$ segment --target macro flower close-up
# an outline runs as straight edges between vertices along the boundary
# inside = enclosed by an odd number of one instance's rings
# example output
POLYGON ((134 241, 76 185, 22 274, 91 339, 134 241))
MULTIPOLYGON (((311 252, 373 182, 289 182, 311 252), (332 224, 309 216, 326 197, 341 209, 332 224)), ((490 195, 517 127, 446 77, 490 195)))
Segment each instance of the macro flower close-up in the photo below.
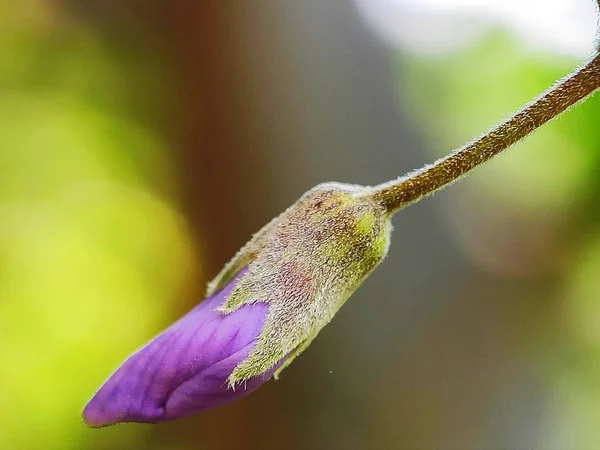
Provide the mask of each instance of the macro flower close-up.
POLYGON ((305 450, 488 449, 592 450, 600 448, 600 174, 600 0, 287 0, 118 1, 31 0, 0 3, 0 377, 0 450, 171 450, 305 450))
POLYGON ((246 395, 261 385, 305 350, 356 288, 387 254, 391 229, 385 209, 371 199, 371 189, 337 183, 324 183, 309 191, 295 204, 259 231, 235 256, 208 286, 208 298, 127 360, 103 385, 83 411, 84 420, 90 427, 101 427, 122 422, 157 422, 179 418, 215 407, 246 395))

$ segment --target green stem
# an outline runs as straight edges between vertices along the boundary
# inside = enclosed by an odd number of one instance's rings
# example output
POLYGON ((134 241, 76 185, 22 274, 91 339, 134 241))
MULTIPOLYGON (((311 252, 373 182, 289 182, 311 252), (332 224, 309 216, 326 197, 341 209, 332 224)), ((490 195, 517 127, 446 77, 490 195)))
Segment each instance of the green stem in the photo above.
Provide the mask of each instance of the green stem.
POLYGON ((587 98, 600 88, 600 55, 597 55, 586 64, 558 82, 510 118, 480 137, 431 164, 395 180, 374 187, 370 195, 391 214, 447 186, 509 147, 579 102, 587 98))

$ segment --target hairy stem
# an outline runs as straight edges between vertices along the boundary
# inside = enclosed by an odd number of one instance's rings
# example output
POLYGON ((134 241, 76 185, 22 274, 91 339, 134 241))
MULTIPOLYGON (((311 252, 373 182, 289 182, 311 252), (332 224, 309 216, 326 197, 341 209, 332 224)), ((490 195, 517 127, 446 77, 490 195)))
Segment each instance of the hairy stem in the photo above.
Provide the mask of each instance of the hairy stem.
POLYGON ((562 79, 510 118, 477 139, 461 147, 433 163, 400 178, 374 187, 371 196, 391 214, 447 186, 509 147, 574 105, 588 97, 600 88, 600 55, 596 54, 589 62, 568 76, 562 79))

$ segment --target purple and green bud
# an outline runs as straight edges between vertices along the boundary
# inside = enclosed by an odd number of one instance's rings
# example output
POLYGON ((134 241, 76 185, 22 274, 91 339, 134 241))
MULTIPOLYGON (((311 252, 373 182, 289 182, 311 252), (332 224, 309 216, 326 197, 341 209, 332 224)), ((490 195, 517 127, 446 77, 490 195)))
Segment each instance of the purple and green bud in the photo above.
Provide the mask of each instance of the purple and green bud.
POLYGON ((121 422, 155 422, 173 419, 208 409, 233 400, 251 392, 273 376, 277 377, 312 341, 354 291, 384 258, 389 246, 392 215, 399 210, 451 184, 571 107, 588 98, 600 88, 600 55, 595 51, 592 59, 556 84, 492 130, 434 163, 390 182, 372 188, 336 183, 325 183, 309 191, 294 204, 255 235, 209 285, 206 300, 132 356, 110 377, 84 409, 83 416, 88 425, 98 427, 121 422))
POLYGON ((336 183, 325 183, 307 192, 292 206, 264 227, 242 248, 209 285, 206 300, 132 356, 111 376, 86 407, 83 414, 87 425, 98 427, 121 422, 156 422, 173 419, 202 411, 236 399, 252 391, 273 376, 277 377, 311 342, 362 282, 385 257, 390 243, 391 213, 373 199, 372 188, 336 183))
POLYGON ((226 316, 216 311, 235 287, 237 280, 233 281, 218 293, 208 298, 134 354, 110 377, 84 409, 83 418, 90 427, 101 427, 121 422, 146 422, 153 423, 178 418, 226 403, 248 394, 270 378, 275 368, 230 390, 225 381, 233 369, 248 357, 264 324, 269 305, 259 303, 241 308, 234 314, 226 316))

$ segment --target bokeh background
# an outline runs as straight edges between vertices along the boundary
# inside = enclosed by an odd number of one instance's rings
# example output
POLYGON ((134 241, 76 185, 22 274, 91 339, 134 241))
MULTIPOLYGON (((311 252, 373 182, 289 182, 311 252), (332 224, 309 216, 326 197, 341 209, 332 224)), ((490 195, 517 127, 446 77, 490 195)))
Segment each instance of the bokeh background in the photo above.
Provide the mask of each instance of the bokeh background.
POLYGON ((461 183, 398 214, 390 255, 307 351, 282 376, 236 404, 159 426, 127 424, 99 430, 86 429, 79 412, 95 390, 126 356, 200 301, 207 281, 255 231, 317 183, 330 180, 374 185, 421 166, 485 131, 584 60, 590 52, 596 24, 593 1, 407 0, 299 1, 25 0, 0 3, 0 449, 211 449, 600 448, 600 96, 568 113, 461 183))

